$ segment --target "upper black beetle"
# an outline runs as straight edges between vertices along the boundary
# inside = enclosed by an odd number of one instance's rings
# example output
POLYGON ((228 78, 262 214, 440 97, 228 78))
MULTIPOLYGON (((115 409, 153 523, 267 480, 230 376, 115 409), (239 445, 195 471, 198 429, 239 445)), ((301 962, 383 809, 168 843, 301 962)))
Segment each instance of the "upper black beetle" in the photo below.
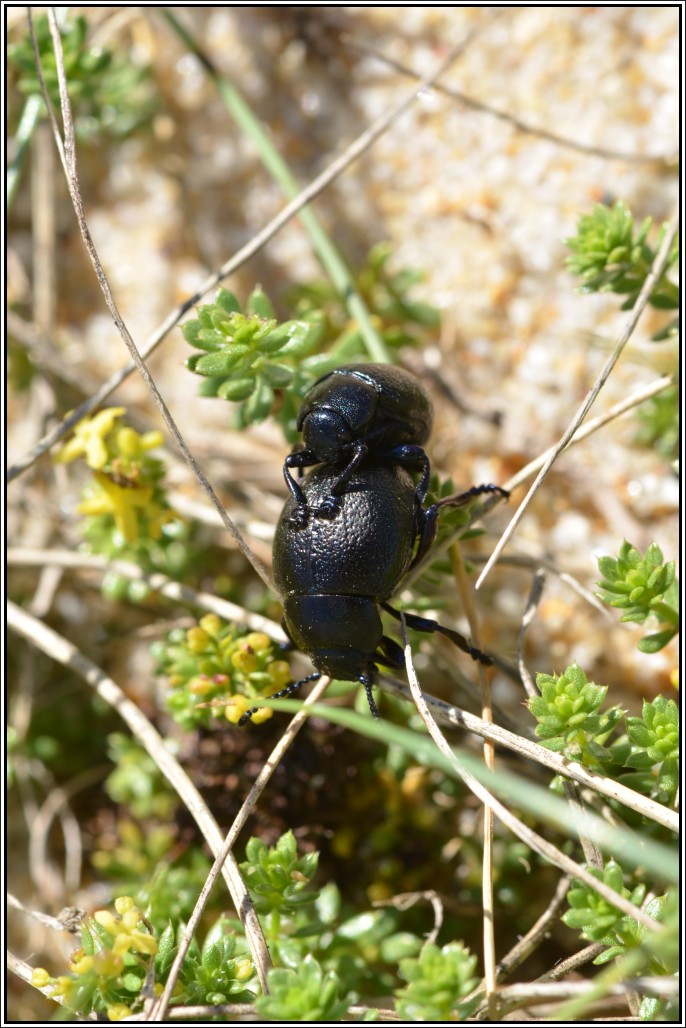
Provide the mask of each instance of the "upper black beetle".
POLYGON ((402 369, 384 364, 348 364, 320 378, 308 392, 298 415, 297 428, 303 435, 304 447, 291 453, 284 462, 285 481, 296 503, 288 515, 297 526, 305 527, 310 513, 332 518, 340 508, 342 492, 355 470, 367 454, 421 469, 422 475, 417 488, 418 502, 422 504, 428 488, 430 471, 429 461, 422 447, 430 435, 433 413, 430 400, 418 381, 402 369), (289 468, 301 469, 324 462, 338 468, 338 473, 329 477, 329 492, 318 495, 316 504, 307 502, 300 486, 293 480, 289 468))
MULTIPOLYGON (((299 527, 294 517, 298 500, 289 496, 278 523, 273 548, 275 581, 284 599, 284 627, 291 641, 311 658, 317 672, 274 694, 282 697, 324 674, 343 680, 363 683, 372 713, 379 716, 371 691, 377 664, 399 669, 405 665, 400 645, 383 634, 379 607, 399 618, 400 614, 386 602, 407 572, 427 552, 435 536, 440 506, 463 504, 474 496, 491 492, 507 493, 493 485, 478 486, 458 496, 448 497, 423 510, 417 499, 415 484, 404 467, 370 457, 349 473, 346 487, 340 498, 340 511, 333 520, 310 519, 304 527, 299 527)), ((301 484, 306 505, 317 508, 330 494, 339 472, 326 464, 309 474, 301 484)), ((442 633, 475 660, 491 665, 493 658, 473 647, 461 634, 417 615, 405 614, 407 625, 422 631, 442 633)), ((248 710, 239 723, 246 723, 257 707, 248 710)))

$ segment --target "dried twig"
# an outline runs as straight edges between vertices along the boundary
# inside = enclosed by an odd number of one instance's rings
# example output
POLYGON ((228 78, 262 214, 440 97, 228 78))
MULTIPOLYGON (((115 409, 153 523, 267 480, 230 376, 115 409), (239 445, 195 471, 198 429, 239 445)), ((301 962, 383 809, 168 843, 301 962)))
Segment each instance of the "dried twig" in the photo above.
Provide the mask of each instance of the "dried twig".
MULTIPOLYGON (((559 913, 566 900, 567 893, 572 879, 568 876, 563 876, 558 883, 556 890, 548 906, 526 935, 520 939, 517 943, 496 966, 496 979, 498 984, 511 975, 549 936, 550 926, 558 920, 559 913)), ((490 1016, 488 1003, 482 1003, 472 1015, 475 1020, 481 1020, 490 1016)), ((481 985, 465 998, 465 1002, 485 993, 485 984, 481 985)))
MULTIPOLYGON (((427 693, 422 693, 435 718, 443 723, 458 727, 490 740, 542 765, 555 773, 573 780, 626 806, 674 832, 679 832, 679 819, 676 812, 630 789, 618 782, 589 770, 577 762, 572 762, 531 740, 475 716, 427 693)), ((408 700, 413 698, 410 688, 404 683, 383 673, 379 678, 390 690, 408 700)))
MULTIPOLYGON (((484 805, 483 812, 482 898, 484 975, 487 1003, 491 1016, 495 1015, 494 999, 496 984, 495 914, 493 888, 493 812, 489 805, 484 805)), ((481 648, 479 620, 470 579, 465 567, 459 543, 455 541, 450 551, 451 564, 462 606, 468 621, 471 637, 475 646, 481 648)), ((480 691, 482 719, 488 723, 493 723, 490 683, 490 672, 481 664, 477 664, 480 691)), ((483 747, 484 764, 491 770, 495 767, 495 750, 492 742, 485 739, 483 747)))
MULTIPOLYGON (((485 113, 494 118, 512 125, 519 132, 537 137, 564 148, 610 160, 616 160, 635 163, 669 164, 678 157, 678 150, 671 154, 639 154, 615 150, 592 144, 586 144, 530 124, 513 115, 495 108, 454 88, 438 82, 432 87, 437 91, 469 108, 485 113)), ((342 39, 345 44, 358 51, 369 55, 406 76, 417 77, 417 73, 406 65, 379 51, 358 37, 343 34, 342 39)))
POLYGON ((444 918, 442 897, 434 890, 423 890, 420 891, 396 894, 388 899, 372 901, 372 906, 376 908, 391 907, 400 911, 406 911, 422 900, 430 902, 434 912, 434 925, 431 931, 426 936, 427 944, 435 943, 444 918))
MULTIPOLYGON (((576 981, 572 982, 519 983, 502 988, 498 993, 499 1005, 498 1014, 501 1019, 511 1012, 525 1006, 543 1004, 574 998, 595 998, 595 985, 593 981, 576 981)), ((645 995, 674 996, 678 994, 679 983, 675 978, 655 976, 651 977, 646 976, 610 986, 604 991, 603 996, 626 996, 628 991, 635 991, 645 995)))
MULTIPOLYGON (((11 602, 7 611, 9 625, 32 645, 36 646, 59 663, 68 667, 87 682, 105 702, 114 707, 181 798, 203 834, 212 852, 216 855, 222 846, 223 836, 201 795, 170 751, 157 731, 135 704, 128 699, 117 684, 67 640, 11 602)), ((223 874, 233 900, 235 908, 245 926, 247 936, 260 981, 265 988, 267 971, 272 965, 260 924, 235 860, 231 854, 224 867, 223 874)))
POLYGON ((541 568, 537 568, 532 583, 525 611, 522 617, 520 629, 517 639, 517 663, 522 681, 529 697, 537 697, 539 694, 523 659, 523 643, 526 632, 534 617, 541 598, 545 582, 545 571, 541 568))
POLYGON ((85 912, 77 911, 73 908, 65 908, 58 917, 46 914, 41 911, 28 908, 16 897, 9 892, 6 897, 8 905, 21 912, 49 928, 62 932, 67 932, 74 935, 80 934, 81 925, 85 912))
POLYGON ((564 871, 593 889, 615 907, 655 932, 663 929, 662 925, 594 876, 512 814, 460 761, 446 740, 434 718, 423 694, 413 666, 411 650, 407 638, 404 614, 401 619, 406 666, 412 698, 433 741, 463 782, 482 803, 487 803, 505 825, 534 851, 564 871))
POLYGON ((160 573, 148 573, 132 562, 117 560, 111 561, 101 555, 91 555, 65 550, 37 550, 26 548, 11 548, 7 553, 8 565, 36 566, 41 567, 48 565, 96 572, 102 574, 110 570, 133 580, 145 582, 151 590, 173 600, 212 612, 225 619, 248 627, 254 631, 262 631, 277 642, 286 642, 286 636, 281 627, 273 621, 214 595, 199 591, 175 581, 160 573))
MULTIPOLYGON (((636 390, 622 400, 611 406, 607 411, 585 423, 568 443, 568 449, 576 445, 590 436, 609 423, 638 406, 642 403, 666 390, 675 384, 675 375, 665 375, 636 390)), ((556 446, 552 446, 546 450, 522 468, 508 480, 505 486, 508 490, 512 491, 529 478, 535 471, 539 470, 556 451, 556 446)))
POLYGON ((507 544, 557 458, 569 444, 611 373, 631 336, 657 282, 666 267, 678 227, 678 208, 671 220, 647 277, 631 312, 613 350, 569 425, 548 457, 528 492, 493 551, 475 584, 476 590, 481 586, 507 544))
POLYGON ((235 818, 201 890, 192 913, 187 923, 162 993, 149 1015, 148 1021, 161 1021, 165 1018, 176 982, 211 891, 240 833, 257 801, 283 757, 307 719, 307 707, 321 698, 331 679, 325 677, 318 682, 303 704, 303 710, 295 715, 262 768, 249 794, 235 818))
POLYGON ((70 195, 81 234, 108 309, 116 327, 132 359, 151 394, 168 429, 203 489, 217 510, 226 528, 236 541, 243 554, 268 587, 273 588, 270 576, 262 563, 252 551, 227 513, 185 442, 141 355, 122 318, 115 301, 105 272, 92 239, 86 218, 78 177, 73 119, 65 72, 61 38, 54 9, 49 8, 48 17, 55 56, 61 104, 64 136, 62 140, 43 77, 41 64, 30 8, 28 15, 37 69, 43 95, 48 111, 56 143, 63 165, 70 195))

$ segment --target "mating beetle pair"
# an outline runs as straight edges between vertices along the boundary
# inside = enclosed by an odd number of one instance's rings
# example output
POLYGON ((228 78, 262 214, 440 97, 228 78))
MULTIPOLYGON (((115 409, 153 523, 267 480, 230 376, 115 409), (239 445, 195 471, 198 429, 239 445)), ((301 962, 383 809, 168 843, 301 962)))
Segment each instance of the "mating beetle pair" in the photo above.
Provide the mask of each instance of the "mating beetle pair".
MULTIPOLYGON (((398 368, 372 364, 346 366, 323 378, 312 387, 299 414, 298 427, 302 430, 306 447, 287 456, 283 471, 291 492, 277 525, 273 551, 275 582, 284 599, 284 627, 292 643, 309 656, 317 671, 273 695, 284 696, 325 674, 346 681, 358 681, 364 686, 372 714, 379 717, 371 691, 378 665, 399 669, 405 665, 400 645, 383 634, 380 608, 399 619, 401 615, 387 603, 407 572, 421 560, 434 541, 440 507, 460 505, 482 493, 506 492, 498 487, 486 484, 423 508, 431 467, 422 445, 431 433, 432 406, 420 383, 398 368), (300 484, 292 480, 289 469, 318 465, 300 484), (421 473, 417 486, 407 468, 421 473)), ((406 614, 407 625, 421 631, 442 633, 475 660, 491 665, 493 658, 471 646, 464 636, 427 618, 406 614)), ((238 724, 245 723, 258 708, 251 708, 238 724)))

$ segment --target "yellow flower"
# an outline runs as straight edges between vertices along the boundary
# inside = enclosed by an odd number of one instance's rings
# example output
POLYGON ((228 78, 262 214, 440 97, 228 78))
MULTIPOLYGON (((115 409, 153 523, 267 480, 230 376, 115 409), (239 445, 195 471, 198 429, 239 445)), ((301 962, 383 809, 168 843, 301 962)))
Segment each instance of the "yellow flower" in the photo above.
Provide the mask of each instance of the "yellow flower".
POLYGON ((250 702, 244 695, 237 694, 228 697, 224 711, 224 715, 227 720, 232 723, 237 724, 240 719, 250 707, 250 702))
POLYGON ((148 506, 153 494, 153 486, 137 486, 123 487, 114 482, 106 475, 98 470, 93 474, 100 491, 82 501, 76 508, 79 513, 89 515, 112 514, 116 525, 128 544, 134 544, 138 538, 139 512, 148 506))
POLYGON ((141 917, 140 910, 139 912, 132 897, 124 895, 117 897, 114 901, 114 905, 116 912, 122 916, 132 911, 136 911, 137 919, 134 926, 141 917))
POLYGON ((40 967, 33 968, 31 982, 33 986, 39 989, 45 988, 51 981, 51 977, 48 971, 44 968, 40 967))
POLYGON ((82 947, 73 951, 70 956, 68 962, 69 970, 78 975, 83 975, 88 973, 93 967, 93 956, 85 954, 82 947))
POLYGON ((147 451, 163 445, 164 437, 161 431, 152 431, 141 435, 129 426, 122 426, 118 431, 116 437, 116 446, 120 454, 124 457, 133 460, 140 458, 147 451))
POLYGON ((130 1007, 123 1003, 116 1003, 107 1007, 106 1013, 109 1020, 112 1021, 120 1021, 131 1015, 132 1011, 130 1007))
POLYGON ((80 456, 85 456, 87 464, 94 469, 100 469, 107 463, 108 453, 104 439, 110 432, 116 419, 125 413, 125 408, 121 407, 104 409, 91 418, 84 419, 75 426, 74 435, 55 455, 55 460, 62 463, 68 463, 80 456))
POLYGON ((235 966, 234 975, 235 980, 240 981, 246 981, 253 975, 253 968, 252 961, 248 958, 239 961, 235 966))
POLYGON ((157 940, 151 935, 136 928, 142 918, 141 913, 131 898, 124 896, 117 899, 114 904, 120 916, 113 915, 109 910, 97 910, 94 915, 94 920, 115 937, 110 952, 115 958, 120 957, 132 949, 141 954, 153 955, 157 953, 158 945, 157 940))
POLYGON ((273 717, 274 712, 273 709, 265 707, 258 709, 252 717, 252 722, 255 724, 259 724, 273 717))

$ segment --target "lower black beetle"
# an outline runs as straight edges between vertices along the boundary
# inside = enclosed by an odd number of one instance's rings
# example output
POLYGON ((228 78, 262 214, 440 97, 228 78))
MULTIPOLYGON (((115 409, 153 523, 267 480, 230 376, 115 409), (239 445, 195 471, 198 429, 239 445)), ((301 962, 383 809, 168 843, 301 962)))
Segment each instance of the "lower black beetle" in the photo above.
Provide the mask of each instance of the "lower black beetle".
MULTIPOLYGON (((273 695, 280 698, 325 675, 346 681, 358 681, 364 685, 372 714, 379 717, 371 690, 378 664, 396 669, 404 667, 404 654, 398 643, 383 634, 380 607, 397 618, 401 616, 387 602, 409 569, 423 557, 435 538, 439 508, 448 505, 459 505, 480 494, 505 491, 494 485, 478 486, 461 495, 445 498, 424 511, 418 502, 413 479, 403 467, 370 458, 350 473, 337 516, 332 520, 311 519, 305 527, 299 527, 293 517, 298 500, 290 496, 284 507, 274 536, 273 561, 276 584, 284 600, 284 628, 293 644, 309 656, 317 671, 273 695)), ((442 633, 475 660, 491 665, 493 658, 473 647, 463 635, 418 615, 405 614, 407 625, 421 631, 442 633)), ((337 477, 337 470, 326 465, 312 471, 301 484, 307 505, 315 508, 328 496, 337 477)), ((258 707, 248 710, 238 723, 243 725, 258 707)))
POLYGON ((422 474, 417 490, 419 502, 423 502, 429 484, 430 464, 422 446, 428 440, 432 426, 433 412, 430 400, 421 384, 409 373, 391 365, 368 363, 343 366, 322 377, 309 389, 298 415, 297 427, 303 434, 304 447, 291 453, 284 462, 285 481, 296 503, 288 516, 300 527, 305 527, 309 514, 333 518, 340 508, 342 492, 356 469, 368 453, 421 470, 422 474), (307 501, 299 484, 293 480, 289 468, 303 469, 320 463, 335 465, 339 472, 329 478, 329 491, 320 495, 317 503, 307 501))

